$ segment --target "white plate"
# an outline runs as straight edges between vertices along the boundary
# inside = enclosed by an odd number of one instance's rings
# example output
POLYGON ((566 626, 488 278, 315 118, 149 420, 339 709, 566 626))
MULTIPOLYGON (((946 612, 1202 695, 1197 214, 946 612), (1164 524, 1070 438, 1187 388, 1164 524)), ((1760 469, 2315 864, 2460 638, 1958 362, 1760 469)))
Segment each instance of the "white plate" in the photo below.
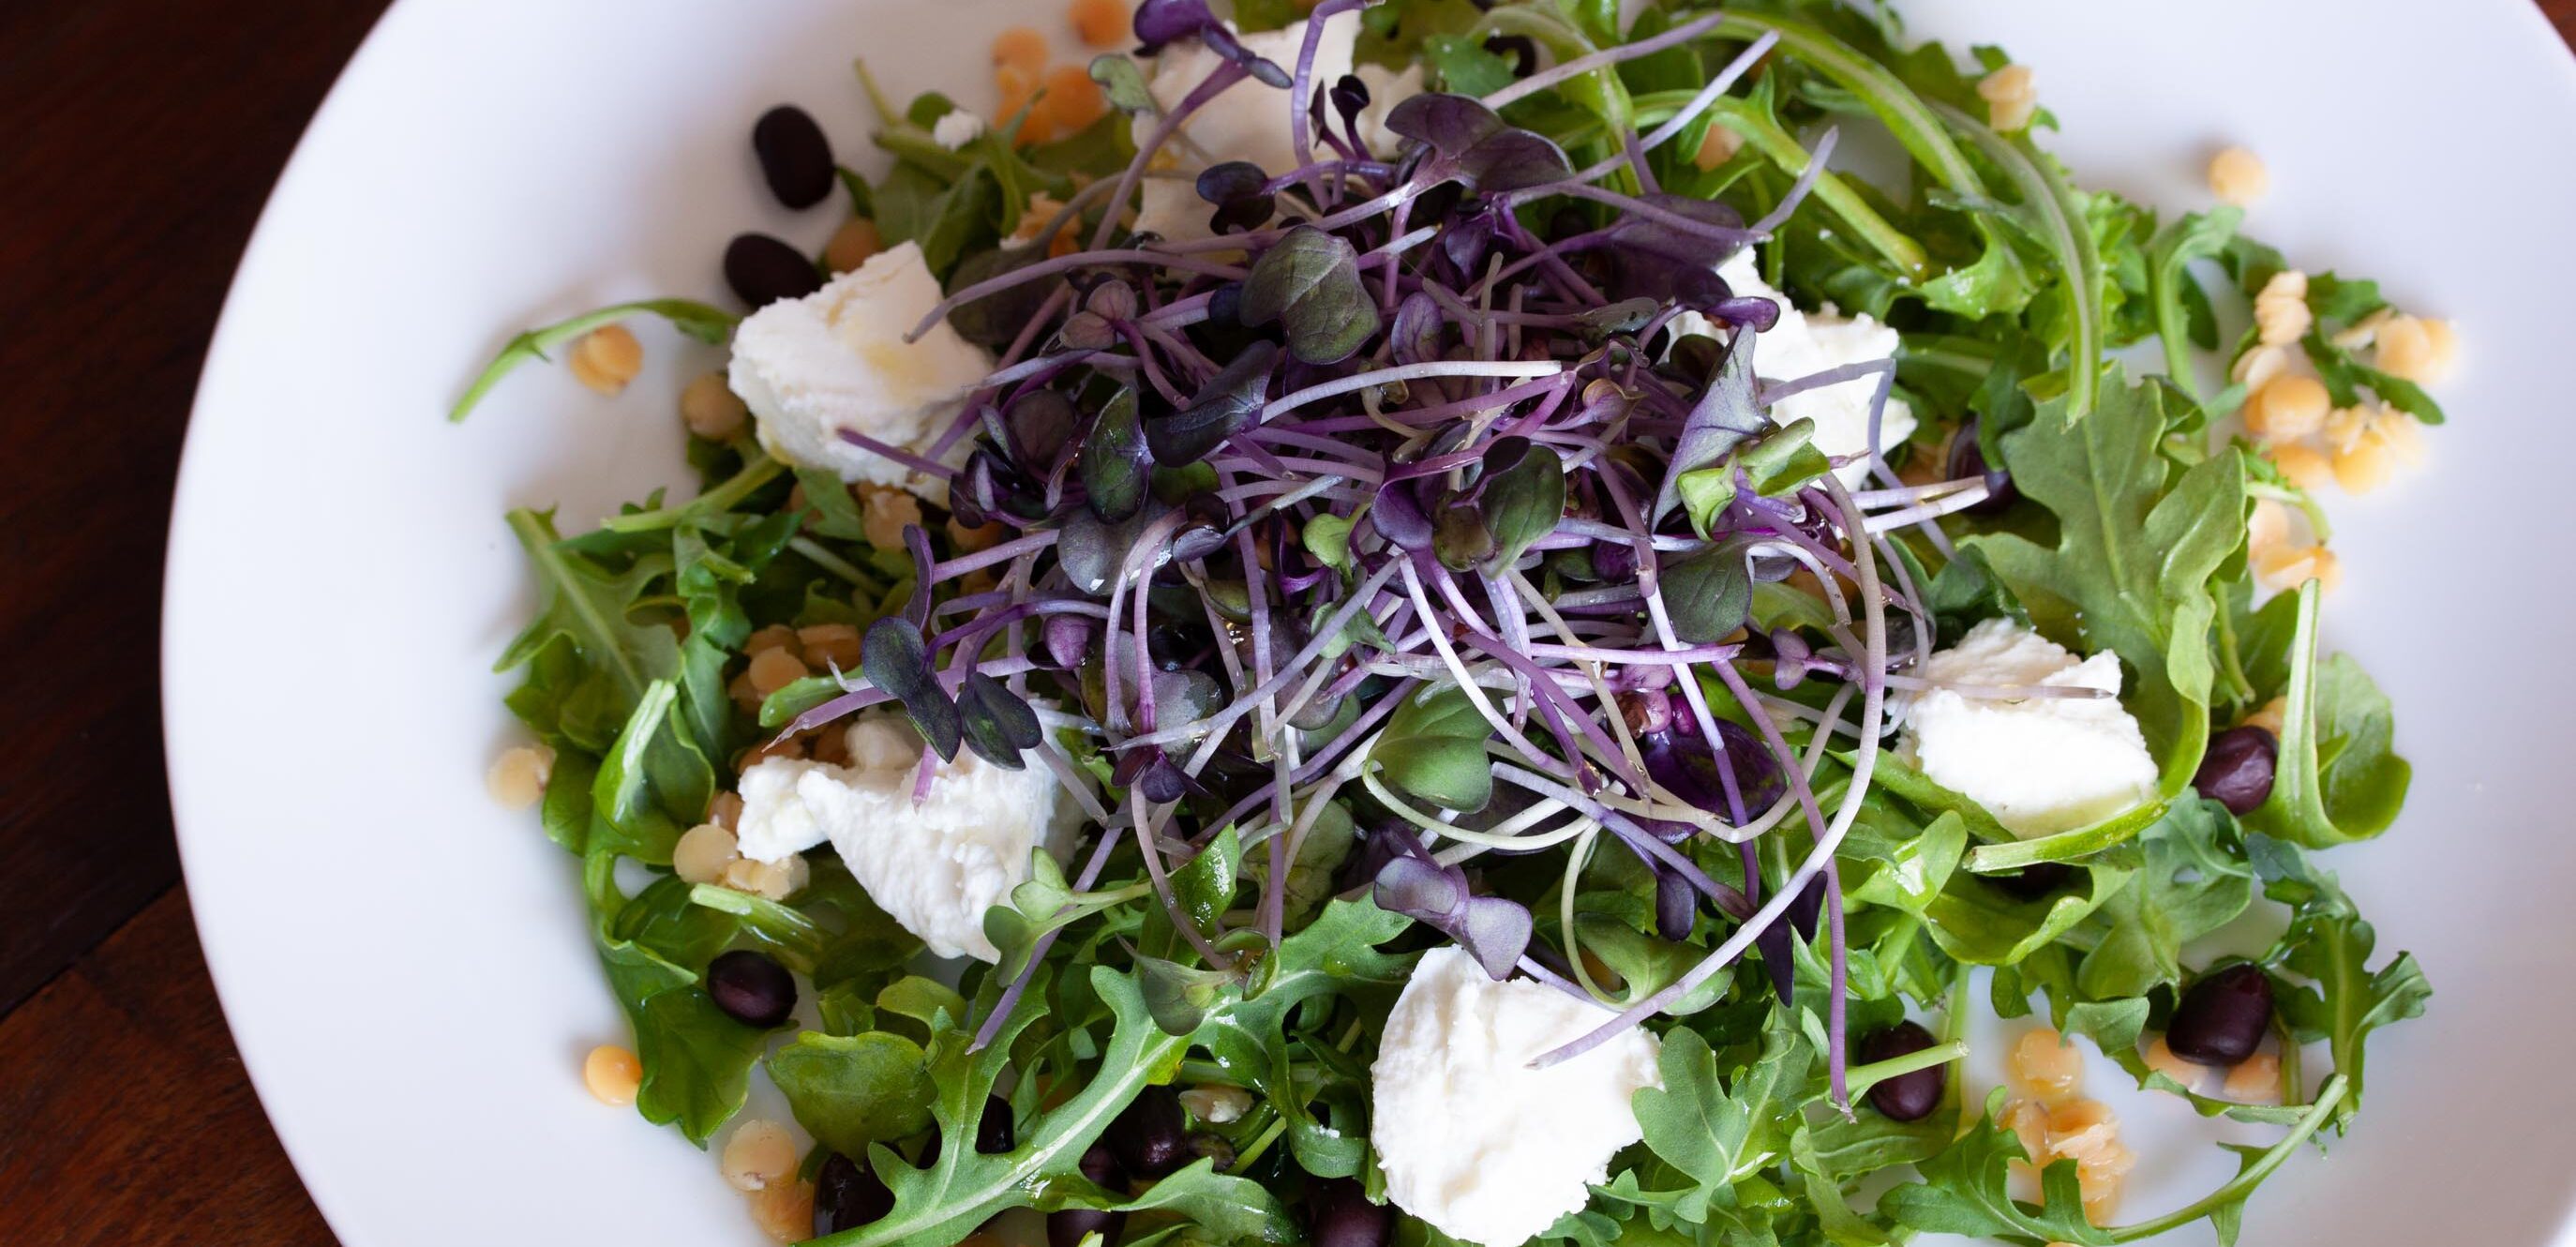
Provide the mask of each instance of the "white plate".
MULTIPOLYGON (((752 118, 780 99, 812 109, 848 155, 865 155, 866 111, 847 64, 864 55, 898 99, 935 86, 988 106, 985 40, 1017 13, 1055 21, 1055 0, 768 0, 748 7, 663 0, 410 0, 395 7, 345 73, 281 181, 235 283, 198 396, 171 532, 165 657, 171 786, 198 926, 240 1048, 278 1132, 330 1223, 352 1247, 471 1242, 750 1243, 758 1238, 705 1155, 584 1093, 580 1054, 623 1031, 582 928, 574 862, 484 795, 484 767, 513 736, 489 662, 531 607, 531 586, 500 518, 509 506, 558 504, 572 530, 658 484, 679 484, 674 394, 717 354, 650 326, 648 369, 619 401, 594 399, 555 367, 522 372, 461 429, 441 413, 508 332, 612 300, 658 293, 722 298, 715 257, 732 232, 755 227, 819 245, 834 212, 785 213, 762 191, 745 138, 752 118)), ((2407 818, 2385 842, 2329 855, 2380 927, 2382 950, 2415 949, 2437 988, 2431 1015, 2374 1043, 2368 1112, 2330 1159, 2298 1158, 2255 1202, 2247 1243, 2543 1243, 2560 1226, 2576 1185, 2576 1080, 2558 1067, 2576 1023, 2576 951, 2560 891, 2576 874, 2561 708, 2575 702, 2564 473, 2576 456, 2564 301, 2576 286, 2576 71, 2528 0, 2171 1, 2123 6, 1948 0, 1909 6, 1919 33, 2011 47, 2066 128, 2054 144, 2084 179, 2178 211, 2205 203, 2198 172, 2214 145, 2242 141, 2267 158, 2276 188, 2249 228, 2310 267, 2380 276, 2403 305, 2457 318, 2467 354, 2428 473, 2336 512, 2348 575, 2331 626, 2394 696, 2418 778, 2407 818)), ((2176 1174, 2133 1184, 2133 1212, 2181 1202, 2176 1174)), ((2150 1145, 2150 1166, 2205 1175, 2215 1152, 2167 1161, 2150 1145)))

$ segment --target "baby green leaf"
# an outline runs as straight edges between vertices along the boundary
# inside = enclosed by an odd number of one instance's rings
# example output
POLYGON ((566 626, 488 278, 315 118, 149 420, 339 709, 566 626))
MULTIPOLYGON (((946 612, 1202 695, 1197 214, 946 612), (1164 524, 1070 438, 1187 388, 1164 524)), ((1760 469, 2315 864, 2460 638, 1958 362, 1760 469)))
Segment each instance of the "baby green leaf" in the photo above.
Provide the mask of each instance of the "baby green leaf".
POLYGON ((1159 108, 1134 59, 1122 53, 1112 52, 1095 57, 1088 65, 1089 76, 1100 85, 1112 107, 1132 115, 1158 114, 1159 108))
POLYGON ((2040 418, 2004 438, 2005 461, 2018 489, 2057 515, 2059 539, 2052 550, 2015 533, 1974 536, 1960 544, 1983 552, 1994 572, 2019 596, 2040 630, 2082 651, 2113 649, 2138 678, 2122 699, 2137 717, 2160 766, 2165 796, 2178 795, 2186 787, 2206 744, 2214 669, 2209 637, 2216 610, 2211 578, 2244 541, 2246 505, 2239 451, 2226 449, 2175 477, 2159 448, 2167 426, 2164 382, 2153 380, 2131 388, 2114 368, 2094 414, 2069 425, 2059 398, 2044 406, 2040 418))
POLYGON ((923 1049, 899 1035, 878 1031, 845 1037, 805 1031, 767 1058, 766 1066, 774 1082, 786 1096, 796 1120, 822 1144, 846 1156, 864 1156, 870 1142, 892 1142, 920 1132, 931 1124, 929 1111, 935 1090, 923 1065, 923 1049))
POLYGON ((1243 288, 1240 317, 1246 326, 1280 321, 1286 328, 1290 353, 1303 362, 1320 365, 1339 362, 1357 351, 1380 328, 1380 316, 1358 274, 1356 249, 1346 239, 1303 224, 1292 229, 1257 258, 1243 288))
POLYGON ((1552 532, 1564 515, 1566 492, 1562 459, 1554 450, 1514 437, 1500 439, 1486 452, 1480 506, 1495 548, 1484 564, 1490 569, 1510 568, 1531 544, 1552 532))
POLYGON ((1453 685, 1425 688, 1396 711, 1370 752, 1371 763, 1381 769, 1389 783, 1420 799, 1445 808, 1465 812, 1481 809, 1491 797, 1492 777, 1484 746, 1493 729, 1464 691, 1453 685))
POLYGON ((2313 849, 2376 837, 2394 821, 2411 783, 2411 764, 2390 749, 2394 721, 2388 700, 2358 664, 2344 654, 2319 661, 2317 627, 2320 586, 2312 580, 2298 590, 2295 628, 2289 651, 2282 734, 2273 788, 2265 803, 2246 817, 2248 827, 2313 849))
POLYGON ((1752 609, 1752 577, 1747 562, 1751 539, 1738 537, 1723 541, 1663 564, 1659 572, 1661 592, 1677 639, 1694 644, 1714 644, 1743 625, 1752 609))
POLYGON ((1092 512, 1101 519, 1114 524, 1135 514, 1146 496, 1151 481, 1152 454, 1140 423, 1137 397, 1133 389, 1123 389, 1113 396, 1095 419, 1080 454, 1080 472, 1092 512))

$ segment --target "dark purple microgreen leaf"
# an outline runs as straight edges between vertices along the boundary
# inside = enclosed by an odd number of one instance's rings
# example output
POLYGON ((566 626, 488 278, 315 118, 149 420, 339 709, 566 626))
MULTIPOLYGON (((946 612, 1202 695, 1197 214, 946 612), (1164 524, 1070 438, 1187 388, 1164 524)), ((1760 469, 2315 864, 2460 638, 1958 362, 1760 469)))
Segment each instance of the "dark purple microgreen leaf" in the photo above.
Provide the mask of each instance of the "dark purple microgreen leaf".
POLYGON ((1135 60, 1124 54, 1112 52, 1095 57, 1089 64, 1089 75, 1102 89, 1112 107, 1131 115, 1155 113, 1157 106, 1135 60))
POLYGON ((1072 350, 1103 350, 1116 345, 1120 340, 1116 327, 1105 317, 1086 309, 1069 316, 1057 333, 1063 347, 1072 350))
POLYGON ((1473 191, 1505 192, 1562 181, 1574 172, 1564 152, 1553 142, 1533 132, 1511 127, 1480 101, 1460 95, 1427 93, 1401 100, 1390 112, 1385 125, 1394 133, 1429 144, 1434 154, 1416 171, 1413 181, 1420 187, 1455 180, 1473 191))
POLYGON ((1212 166, 1198 174, 1194 184, 1196 192, 1202 200, 1211 205, 1221 206, 1235 199, 1261 194, 1269 176, 1258 165, 1248 161, 1230 160, 1212 166))
POLYGON ((1138 41, 1150 49, 1167 43, 1199 34, 1205 28, 1220 24, 1204 0, 1142 0, 1133 15, 1133 31, 1138 41))
POLYGON ((1479 503, 1494 548, 1485 561, 1489 572, 1512 567, 1531 544, 1552 532, 1565 514, 1566 490, 1563 461, 1555 451, 1515 436, 1498 439, 1485 455, 1479 503))
POLYGON ((1748 569, 1745 542, 1740 539, 1731 539, 1662 563, 1659 574, 1661 592, 1676 638, 1690 644, 1716 644, 1745 623, 1750 611, 1753 579, 1748 569))
POLYGON ((1445 321, 1437 301, 1430 295, 1417 291, 1407 296, 1397 305, 1390 334, 1390 342, 1395 363, 1408 365, 1441 359, 1445 321))
POLYGON ((1328 92, 1331 104, 1346 129, 1356 129, 1356 118, 1369 106, 1371 95, 1364 81, 1355 75, 1344 74, 1334 82, 1328 92))
POLYGON ((1235 434, 1257 423, 1270 380, 1277 367, 1277 346, 1261 340, 1242 352, 1210 378, 1181 410, 1146 423, 1144 435, 1154 461, 1164 468, 1176 468, 1201 461, 1235 434))
MULTIPOLYGON (((1698 732, 1695 715, 1675 713, 1667 729, 1641 734, 1640 749, 1649 777, 1687 803, 1731 824, 1732 818, 1717 754, 1698 732)), ((1738 793, 1749 816, 1757 815, 1779 800, 1786 789, 1785 775, 1777 758, 1755 734, 1728 719, 1715 719, 1727 766, 1733 771, 1738 793)))
MULTIPOLYGON (((1009 345, 1038 314, 1056 284, 1048 281, 1029 281, 960 305, 948 314, 948 322, 961 336, 990 350, 1000 351, 1009 345)), ((1045 247, 998 247, 974 252, 961 261, 947 283, 950 290, 960 290, 1048 258, 1045 247)))
POLYGON ((1679 480, 1683 474, 1716 463, 1748 438, 1760 435, 1769 423, 1755 399, 1753 363, 1755 332, 1737 332, 1703 394, 1685 420, 1650 516, 1650 524, 1658 523, 1680 503, 1679 480))
POLYGON ((1825 897, 1826 879, 1819 872, 1774 922, 1755 936, 1755 944, 1773 984, 1777 997, 1784 1005, 1792 1003, 1795 976, 1793 952, 1790 937, 1793 929, 1799 938, 1812 943, 1818 930, 1820 916, 1825 897))
POLYGON ((1122 389, 1110 400, 1097 417, 1082 449, 1080 471, 1091 511, 1100 518, 1114 522, 1134 515, 1147 495, 1153 459, 1140 423, 1138 399, 1133 389, 1122 389))
POLYGON ((1267 222, 1275 212, 1275 198, 1263 191, 1269 177, 1257 165, 1244 161, 1228 161, 1212 167, 1199 175, 1195 184, 1197 195, 1217 209, 1211 218, 1211 226, 1217 233, 1242 232, 1258 228, 1267 222))
POLYGON ((962 684, 957 702, 957 711, 964 740, 975 752, 994 764, 1010 770, 1023 769, 1022 752, 1035 747, 1042 740, 1042 728, 1033 708, 999 681, 980 672, 970 673, 962 684))
POLYGON ((1242 67, 1256 80, 1273 88, 1287 90, 1293 88, 1293 78, 1286 70, 1274 62, 1253 53, 1241 44, 1234 32, 1221 23, 1212 23, 1199 31, 1202 42, 1217 55, 1242 67))
MULTIPOLYGON (((1100 624, 1084 616, 1067 613, 1048 616, 1042 628, 1042 653, 1044 660, 1061 670, 1076 670, 1089 657, 1099 637, 1100 624)), ((1088 517, 1088 512, 1084 512, 1076 518, 1088 517)))
POLYGON ((1400 549, 1418 551, 1429 548, 1434 539, 1434 527, 1418 496, 1415 481, 1390 481, 1380 488, 1369 513, 1371 524, 1381 536, 1400 549))
POLYGON ((1053 389, 1036 388, 1024 392, 1009 402, 1002 415, 1011 460, 1024 471, 1041 478, 1051 475, 1073 439, 1080 417, 1070 400, 1053 389))
POLYGON ((1230 531, 1231 519, 1224 505, 1213 493, 1199 493, 1191 496, 1183 505, 1188 518, 1169 540, 1170 558, 1181 563, 1203 559, 1223 548, 1230 531))
POLYGON ((1448 217, 1438 243, 1446 257, 1463 273, 1482 272, 1486 255, 1502 232, 1506 212, 1491 199, 1478 197, 1464 201, 1448 217))
POLYGON ((1656 868, 1654 872, 1656 890, 1655 899, 1656 934, 1667 941, 1680 942, 1689 939, 1696 915, 1697 900, 1694 886, 1680 872, 1667 868, 1656 868))
POLYGON ((1060 531, 1057 546, 1058 565, 1073 588, 1087 596, 1105 596, 1143 529, 1164 511, 1160 503, 1150 501, 1128 517, 1114 523, 1101 520, 1088 509, 1080 510, 1068 517, 1060 531))
POLYGON ((1470 954, 1492 979, 1503 980, 1526 951, 1534 928, 1528 909, 1506 898, 1473 896, 1460 867, 1440 865, 1422 856, 1405 855, 1385 863, 1375 878, 1371 895, 1379 908, 1407 915, 1448 935, 1470 954))
POLYGON ((1611 226, 1602 247, 1611 262, 1610 292, 1618 297, 1674 301, 1693 307, 1707 307, 1727 299, 1731 292, 1714 267, 1752 240, 1739 215, 1720 201, 1657 193, 1641 197, 1650 204, 1726 232, 1728 237, 1722 241, 1632 212, 1611 226))
POLYGON ((861 670, 871 684, 895 698, 922 737, 943 760, 954 760, 962 739, 958 708, 935 678, 919 627, 901 618, 889 617, 873 623, 862 640, 861 670))
POLYGON ((1299 226, 1291 230, 1256 260, 1246 282, 1240 310, 1242 321, 1252 326, 1279 320, 1286 329, 1291 354, 1307 364, 1337 363, 1355 353, 1380 327, 1380 316, 1359 276, 1356 249, 1345 239, 1309 226, 1299 226))
POLYGON ((1139 309, 1139 300, 1134 287, 1122 281, 1103 281, 1093 288, 1084 300, 1084 309, 1110 322, 1122 322, 1134 319, 1139 309))

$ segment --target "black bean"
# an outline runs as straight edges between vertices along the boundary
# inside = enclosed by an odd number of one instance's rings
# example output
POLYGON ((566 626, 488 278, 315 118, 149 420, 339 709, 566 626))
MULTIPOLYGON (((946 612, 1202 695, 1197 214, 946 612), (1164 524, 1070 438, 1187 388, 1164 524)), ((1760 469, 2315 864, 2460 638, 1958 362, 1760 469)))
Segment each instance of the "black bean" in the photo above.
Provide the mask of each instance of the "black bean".
POLYGON ((1990 884, 2015 899, 2027 901, 2041 898, 2062 888, 2074 872, 2071 866, 2059 862, 2040 862, 2014 872, 1981 876, 1990 884))
POLYGON ((2279 743, 2271 731, 2259 726, 2243 725, 2218 733, 2211 741, 2191 782, 2200 795, 2222 803, 2231 813, 2242 816, 2258 808, 2269 798, 2275 779, 2279 743))
POLYGON ((1973 418, 1964 423, 1954 436, 1948 450, 1945 475, 1949 480, 1982 477, 1989 490, 1987 498, 1965 509, 1968 514, 1992 514, 2002 511, 2019 497, 2007 471, 1987 463, 1979 436, 1979 423, 1973 418))
POLYGON ((975 1145, 977 1152, 987 1154, 997 1154, 1011 1152, 1015 1146, 1015 1133, 1012 1109, 1008 1101, 999 1095, 990 1095, 979 1120, 975 1145))
POLYGON ((1086 1178, 1105 1189, 1116 1192, 1124 1188, 1126 1180, 1115 1154, 1106 1143, 1096 1142, 1087 1149, 1079 1164, 1080 1169, 1086 1178))
POLYGON ((2201 977, 2183 993, 2168 1027, 2166 1042, 2173 1054, 2202 1065, 2231 1066, 2254 1054, 2270 1024, 2273 1010, 2273 989, 2267 974, 2251 963, 2237 963, 2201 977))
POLYGON ((811 259, 786 242, 768 235, 747 233, 734 238, 727 246, 723 259, 724 279, 739 299, 755 309, 783 299, 803 297, 821 288, 824 278, 811 259))
POLYGON ((740 1022, 763 1029, 774 1027, 786 1022, 798 998, 793 977, 783 966, 765 955, 752 950, 735 950, 717 956, 707 967, 704 986, 719 1009, 740 1022))
POLYGON ((1306 1198, 1312 1247, 1382 1247, 1389 1241, 1392 1216, 1389 1207, 1369 1203, 1360 1184, 1349 1177, 1310 1181, 1306 1198))
MULTIPOLYGON (((1865 1097, 1878 1112, 1896 1121, 1915 1121, 1929 1115, 1939 1104, 1944 1089, 1945 1067, 1937 1065, 1874 1083, 1865 1097)), ((1907 1055, 1933 1046, 1935 1039, 1924 1027, 1909 1020, 1867 1035, 1857 1053, 1862 1064, 1873 1063, 1907 1055)))
POLYGON ((1048 1214, 1045 1222, 1048 1247, 1078 1247, 1090 1234, 1099 1234, 1103 1243, 1115 1242, 1123 1225, 1124 1214, 1080 1208, 1067 1208, 1048 1214))
POLYGON ((813 206, 828 195, 835 177, 835 166, 828 139, 812 117, 795 106, 781 105, 762 115, 756 123, 751 138, 765 178, 774 195, 787 207, 800 209, 813 206))
MULTIPOLYGON (((1007 1100, 998 1095, 989 1095, 978 1123, 975 1145, 977 1153, 998 1154, 1010 1152, 1015 1147, 1015 1134, 1012 1110, 1007 1100)), ((916 1167, 926 1169, 934 1165, 941 1153, 942 1135, 934 1131, 916 1160, 916 1167)))
POLYGON ((818 1236, 869 1225, 891 1213, 895 1198, 890 1189, 863 1163, 835 1152, 827 1158, 818 1173, 813 1225, 818 1236))
POLYGON ((1194 1157, 1187 1143, 1186 1116, 1175 1091, 1167 1086, 1147 1086, 1111 1124, 1105 1135, 1120 1165, 1129 1175, 1156 1180, 1178 1169, 1194 1157))

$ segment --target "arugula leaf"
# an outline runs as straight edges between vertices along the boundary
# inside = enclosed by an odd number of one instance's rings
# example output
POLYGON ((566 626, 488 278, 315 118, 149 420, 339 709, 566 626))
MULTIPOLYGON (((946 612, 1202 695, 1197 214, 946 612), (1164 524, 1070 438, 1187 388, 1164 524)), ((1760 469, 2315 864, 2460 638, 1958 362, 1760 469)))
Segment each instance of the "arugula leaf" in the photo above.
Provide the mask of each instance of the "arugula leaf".
POLYGON ((2272 836, 2315 849, 2372 838, 2384 832, 2396 818, 2411 783, 2411 765, 2391 750, 2393 719, 2389 701, 2357 663, 2342 653, 2320 662, 2316 656, 2320 585, 2310 580, 2297 593, 2295 630, 2289 646, 2283 724, 2273 788, 2265 803, 2246 817, 2247 825, 2272 836))
POLYGON ((2035 1208, 2012 1199, 2007 1192, 2011 1161, 2028 1159, 2014 1133, 1996 1121, 2007 1091, 1997 1087, 1989 1096, 1984 1115, 1948 1148, 1916 1165, 1922 1180, 1893 1187, 1881 1197, 1878 1208, 1901 1225, 1923 1231, 1980 1237, 2025 1236, 2042 1241, 2102 1247, 2115 1239, 2089 1222, 2083 1210, 2075 1162, 2061 1159, 2043 1170, 2043 1202, 2035 1208))
POLYGON ((1765 1030, 1762 1054, 1723 1083, 1713 1051, 1706 1040, 1686 1027, 1667 1033, 1659 1058, 1662 1086, 1638 1089, 1632 1100, 1647 1148, 1698 1186, 1673 1207, 1676 1214, 1691 1222, 1704 1222, 1713 1194, 1776 1162, 1788 1149, 1814 1052, 1782 1010, 1774 1010, 1765 1030))
POLYGON ((2203 799, 2178 801, 2138 837, 2145 863, 2094 917, 2107 930, 2078 966, 2077 983, 2084 995, 2099 1000, 2138 996, 2155 987, 2180 983, 2184 973, 2178 956, 2184 944, 2216 931, 2244 911, 2254 894, 2254 879, 2233 839, 2232 822, 2218 803, 2203 799))
POLYGON ((822 1144, 848 1157, 864 1156, 870 1143, 895 1141, 920 1132, 932 1124, 930 1109, 935 1090, 923 1063, 923 1049, 902 1036, 879 1031, 844 1037, 806 1031, 768 1057, 766 1067, 773 1081, 786 1096, 797 1121, 822 1144))
POLYGON ((2062 398, 2043 405, 2041 418, 2006 437, 2003 454, 2018 489, 2057 515, 2059 534, 2053 550, 2012 532, 1971 536, 1960 544, 1980 551, 1998 576, 2016 592, 2041 630, 2089 649, 2111 648, 2137 675, 2124 701, 2138 718, 2159 763, 2164 796, 2177 796, 2187 786, 2205 748, 2214 669, 2209 637, 2217 606, 2210 581, 2244 541, 2246 504, 2239 452, 2227 448, 2176 477, 2159 449, 2167 427, 2167 384, 2154 380, 2130 388, 2115 367, 2098 409, 2087 419, 2067 425, 2062 398))
POLYGON ((2263 960, 2266 965, 2307 977, 2314 986, 2275 982, 2277 1008, 2302 1041, 2327 1040, 2336 1074, 2347 1082, 2350 1090, 2331 1118, 2338 1133, 2344 1132, 2359 1109, 2363 1087, 2365 1040, 2379 1026, 2422 1015, 2433 989, 2410 953, 2402 953, 2374 972, 2368 963, 2375 946, 2375 929, 2361 917, 2332 874, 2317 868, 2294 846, 2258 833, 2245 836, 2249 859, 2264 882, 2265 896, 2293 907, 2291 923, 2263 960))
POLYGON ((678 642, 667 625, 630 623, 629 610, 651 584, 671 571, 667 557, 646 557, 619 573, 561 547, 550 514, 516 509, 507 520, 538 574, 546 595, 546 607, 507 647, 493 669, 504 672, 527 665, 530 674, 510 705, 525 723, 560 749, 566 744, 594 753, 605 750, 652 682, 670 678, 678 671, 678 642))
POLYGON ((611 876, 619 852, 603 824, 591 834, 583 868, 596 939, 612 990, 633 1027, 644 1072, 636 1103, 643 1116, 658 1124, 678 1123, 684 1135, 701 1146, 739 1109, 747 1093, 749 1068, 766 1042, 766 1033, 725 1016, 697 984, 699 967, 730 941, 738 927, 731 916, 689 904, 689 887, 674 878, 661 879, 630 900, 619 892, 611 876))
POLYGON ((546 359, 548 350, 576 340, 594 330, 641 314, 661 316, 682 332, 705 343, 722 345, 740 319, 737 314, 687 299, 655 299, 607 306, 545 327, 527 330, 512 338, 469 386, 447 415, 450 423, 462 421, 504 377, 525 363, 546 359))
MULTIPOLYGON (((2155 326, 2166 358, 2166 376, 2188 392, 2196 388, 2189 349, 2193 346, 2215 347, 2214 332, 2204 341, 2188 313, 2185 293, 2199 291, 2186 266, 2193 260, 2217 258, 2232 240, 2243 215, 2241 207, 2222 205, 2204 213, 2188 213, 2161 230, 2148 250, 2149 288, 2155 326)), ((2202 303, 2191 305, 2206 309, 2205 294, 2202 303)))
POLYGON ((1956 873, 1924 912, 1937 947, 1951 958, 1971 964, 2009 966, 2056 942, 2121 891, 2132 871, 2120 865, 2085 864, 2079 880, 2063 892, 2029 901, 2015 899, 1966 871, 1956 873))
MULTIPOLYGON (((615 833, 604 841, 608 848, 652 865, 668 865, 678 836, 704 813, 714 793, 714 768, 683 729, 677 710, 678 688, 669 681, 657 681, 648 688, 623 731, 603 759, 593 782, 592 799, 599 824, 615 833)), ((595 829, 593 844, 602 839, 595 829)))

